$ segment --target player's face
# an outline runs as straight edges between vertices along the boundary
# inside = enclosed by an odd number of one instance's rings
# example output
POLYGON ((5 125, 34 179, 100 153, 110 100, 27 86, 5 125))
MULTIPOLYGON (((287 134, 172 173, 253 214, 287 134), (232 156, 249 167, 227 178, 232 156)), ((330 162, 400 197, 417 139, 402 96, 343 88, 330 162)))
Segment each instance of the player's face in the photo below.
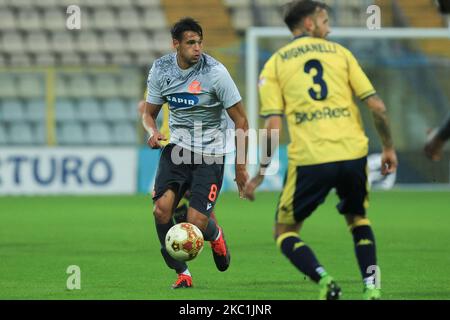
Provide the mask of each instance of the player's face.
POLYGON ((312 32, 313 37, 324 38, 330 33, 329 23, 329 19, 327 11, 328 10, 322 9, 315 14, 313 19, 314 23, 314 26, 312 32))
POLYGON ((197 63, 200 59, 202 51, 202 39, 197 32, 190 31, 184 31, 182 41, 174 40, 174 47, 176 48, 178 57, 179 57, 179 62, 182 64, 181 67, 189 67, 197 63))

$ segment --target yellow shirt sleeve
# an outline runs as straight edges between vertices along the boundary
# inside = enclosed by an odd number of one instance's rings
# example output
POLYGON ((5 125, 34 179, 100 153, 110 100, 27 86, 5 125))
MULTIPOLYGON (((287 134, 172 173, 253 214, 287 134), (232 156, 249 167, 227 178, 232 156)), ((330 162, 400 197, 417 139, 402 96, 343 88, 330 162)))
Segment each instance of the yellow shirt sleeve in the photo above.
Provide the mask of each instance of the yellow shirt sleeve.
POLYGON ((260 116, 266 117, 270 115, 282 115, 284 112, 285 106, 282 94, 281 85, 280 85, 276 71, 276 55, 273 55, 265 65, 263 69, 260 74, 258 85, 259 89, 260 101, 260 116))
POLYGON ((354 56, 349 50, 345 49, 344 51, 347 57, 348 64, 349 78, 350 84, 355 94, 359 99, 363 100, 372 95, 376 93, 376 92, 372 84, 354 56))

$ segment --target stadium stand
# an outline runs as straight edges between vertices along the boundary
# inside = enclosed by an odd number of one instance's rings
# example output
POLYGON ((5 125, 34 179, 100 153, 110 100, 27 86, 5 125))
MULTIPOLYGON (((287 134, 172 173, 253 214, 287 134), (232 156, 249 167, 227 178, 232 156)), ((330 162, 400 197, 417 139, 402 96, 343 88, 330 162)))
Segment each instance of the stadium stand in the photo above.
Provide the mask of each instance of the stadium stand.
MULTIPOLYGON (((234 70, 238 57, 222 52, 221 48, 239 48, 244 31, 251 26, 283 26, 282 9, 285 0, 198 0, 192 1, 174 0, 0 0, 0 67, 4 67, 0 73, 0 144, 25 144, 31 133, 33 143, 46 144, 47 115, 46 107, 49 102, 55 101, 55 121, 57 128, 57 143, 66 144, 133 144, 142 142, 137 129, 136 103, 141 98, 149 65, 157 57, 171 50, 171 40, 168 30, 171 24, 187 13, 200 21, 207 33, 205 47, 226 64, 235 66, 230 68, 232 75, 242 71, 234 70), (78 5, 81 9, 81 30, 68 30, 66 26, 68 5, 78 5), (95 132, 110 135, 109 139, 92 140, 88 134, 95 132), (17 137, 12 135, 24 126, 30 127, 17 137)), ((395 6, 388 0, 377 0, 383 11, 383 23, 388 26, 399 22, 393 16, 401 16, 403 25, 418 26, 443 26, 442 18, 427 0, 409 1, 397 0, 395 6), (422 12, 427 12, 426 19, 422 19, 422 12)), ((373 2, 366 0, 326 0, 334 9, 331 13, 334 26, 359 26, 365 22, 366 12, 360 8, 373 2)), ((427 53, 447 52, 448 42, 430 40, 422 43, 427 53)), ((373 52, 373 45, 368 43, 353 49, 359 52, 373 52)))

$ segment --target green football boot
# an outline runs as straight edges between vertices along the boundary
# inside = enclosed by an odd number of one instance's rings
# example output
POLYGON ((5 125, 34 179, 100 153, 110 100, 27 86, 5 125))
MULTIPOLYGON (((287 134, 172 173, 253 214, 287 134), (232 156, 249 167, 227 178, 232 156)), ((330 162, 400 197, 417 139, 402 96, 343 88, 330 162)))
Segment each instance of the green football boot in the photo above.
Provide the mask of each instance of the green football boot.
POLYGON ((377 288, 373 285, 368 285, 364 287, 363 294, 363 299, 366 300, 380 300, 381 298, 381 290, 377 288))
POLYGON ((319 282, 320 289, 319 294, 319 300, 336 300, 340 299, 341 293, 341 289, 333 279, 332 277, 327 275, 328 276, 323 277, 319 282))

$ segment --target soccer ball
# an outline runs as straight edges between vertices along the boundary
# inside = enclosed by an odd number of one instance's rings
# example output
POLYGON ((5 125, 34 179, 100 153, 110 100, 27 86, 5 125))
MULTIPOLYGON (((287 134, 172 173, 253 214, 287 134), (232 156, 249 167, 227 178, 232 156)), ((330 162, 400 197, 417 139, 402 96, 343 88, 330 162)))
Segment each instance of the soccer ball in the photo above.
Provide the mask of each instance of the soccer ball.
POLYGON ((204 243, 203 235, 199 228, 192 224, 185 222, 174 225, 170 228, 166 235, 165 241, 166 249, 171 256, 175 259, 181 261, 188 261, 193 259, 199 255, 203 249, 204 243))

